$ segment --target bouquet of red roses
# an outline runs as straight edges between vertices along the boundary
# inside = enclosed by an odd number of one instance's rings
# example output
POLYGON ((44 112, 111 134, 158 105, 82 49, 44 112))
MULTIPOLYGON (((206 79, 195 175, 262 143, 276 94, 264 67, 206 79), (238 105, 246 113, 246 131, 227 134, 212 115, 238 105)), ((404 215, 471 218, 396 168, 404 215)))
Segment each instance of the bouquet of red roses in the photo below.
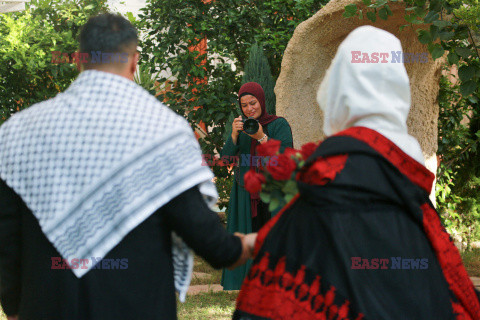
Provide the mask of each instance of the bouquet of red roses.
POLYGON ((256 147, 257 155, 265 159, 259 166, 260 168, 258 173, 254 170, 250 170, 244 175, 245 189, 251 193, 256 193, 260 192, 260 197, 262 201, 269 204, 269 211, 271 212, 278 208, 287 204, 298 192, 296 180, 300 171, 304 165, 306 160, 315 150, 318 146, 318 144, 311 142, 303 145, 300 150, 290 148, 286 148, 283 154, 279 154, 281 142, 277 140, 271 139, 267 142, 256 147))

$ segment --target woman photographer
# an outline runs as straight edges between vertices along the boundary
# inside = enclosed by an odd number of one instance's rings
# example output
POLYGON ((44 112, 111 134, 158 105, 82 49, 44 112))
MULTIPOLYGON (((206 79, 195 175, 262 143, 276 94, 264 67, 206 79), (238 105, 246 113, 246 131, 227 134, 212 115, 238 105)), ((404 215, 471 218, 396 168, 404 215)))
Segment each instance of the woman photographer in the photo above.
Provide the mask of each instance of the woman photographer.
MULTIPOLYGON (((228 211, 227 230, 231 232, 240 232, 245 234, 258 231, 277 211, 270 213, 267 205, 260 200, 259 194, 250 195, 244 188, 244 174, 251 169, 258 170, 258 166, 252 160, 255 155, 255 146, 266 142, 270 139, 275 139, 281 141, 280 153, 287 147, 293 147, 293 141, 291 129, 286 119, 268 114, 266 110, 264 91, 258 83, 250 82, 245 84, 240 88, 238 96, 240 107, 244 118, 252 118, 258 121, 258 132, 248 134, 241 116, 235 118, 232 124, 232 132, 221 152, 221 156, 239 156, 239 162, 234 174, 235 180, 231 190, 228 211)), ((248 263, 231 271, 225 269, 222 278, 222 284, 225 290, 238 290, 251 264, 248 263)))

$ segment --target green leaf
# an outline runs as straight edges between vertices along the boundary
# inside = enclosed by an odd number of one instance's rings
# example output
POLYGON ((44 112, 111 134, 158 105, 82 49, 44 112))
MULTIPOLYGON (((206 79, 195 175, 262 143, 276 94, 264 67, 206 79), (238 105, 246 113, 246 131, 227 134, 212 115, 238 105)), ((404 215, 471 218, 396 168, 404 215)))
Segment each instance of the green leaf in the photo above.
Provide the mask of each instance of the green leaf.
POLYGON ((457 50, 455 50, 457 54, 466 59, 467 58, 472 54, 470 49, 461 47, 457 48, 455 49, 457 50))
POLYGON ((298 191, 296 182, 292 180, 288 180, 287 182, 282 189, 282 191, 286 194, 294 194, 298 191))
POLYGON ((384 7, 382 8, 378 11, 378 15, 381 19, 386 20, 388 19, 388 13, 387 11, 384 7))
POLYGON ((423 18, 427 13, 427 11, 421 7, 416 7, 414 11, 418 17, 423 18))
POLYGON ((458 64, 459 60, 459 59, 458 55, 453 52, 450 52, 447 57, 449 63, 453 65, 456 64, 458 64))
POLYGON ((343 17, 348 18, 355 16, 357 9, 357 8, 356 4, 350 4, 346 6, 345 7, 345 12, 343 13, 343 17))
POLYGON ((423 7, 425 4, 426 0, 415 0, 414 2, 416 7, 423 7))
POLYGON ((465 82, 460 85, 460 92, 464 97, 468 96, 474 92, 477 88, 477 84, 475 81, 471 80, 465 82))
POLYGON ((363 18, 363 14, 362 10, 359 10, 359 19, 362 20, 363 18))
POLYGON ((437 26, 438 28, 442 29, 446 27, 451 25, 451 22, 450 21, 440 20, 436 20, 438 21, 433 21, 433 25, 437 26))
POLYGON ((417 19, 417 15, 415 14, 411 14, 409 15, 405 15, 404 17, 406 21, 413 24, 418 24, 422 22, 418 20, 417 19))
POLYGON ((433 59, 435 60, 443 56, 444 52, 445 52, 443 48, 440 44, 429 44, 428 49, 431 54, 433 59))
POLYGON ((384 6, 387 11, 387 14, 390 16, 394 15, 393 14, 393 13, 388 5, 389 4, 385 4, 385 6, 384 6))
POLYGON ((383 7, 388 1, 389 0, 377 0, 375 4, 377 8, 379 7, 383 7))
POLYGON ((427 44, 431 42, 432 41, 432 37, 430 32, 426 30, 418 30, 417 33, 418 33, 418 37, 419 41, 423 44, 427 44))
POLYGON ((440 39, 445 41, 450 40, 454 37, 455 33, 454 32, 450 32, 445 31, 441 32, 439 34, 440 39))
POLYGON ((287 204, 288 203, 296 196, 293 194, 289 194, 285 196, 285 200, 287 204))
MULTIPOLYGON (((467 99, 472 103, 474 104, 478 103, 479 99, 475 96, 471 96, 467 99)), ((479 131, 476 133, 477 137, 479 137, 480 139, 480 131, 479 131)))
POLYGON ((371 21, 374 22, 376 21, 376 13, 372 11, 370 11, 366 13, 367 18, 371 21))
POLYGON ((225 115, 222 113, 217 113, 215 116, 215 122, 217 122, 221 120, 222 120, 225 115))
POLYGON ((362 0, 365 5, 365 6, 369 6, 371 4, 371 0, 362 0))
POLYGON ((429 11, 425 17, 424 18, 424 22, 427 23, 431 23, 439 18, 439 14, 437 12, 433 11, 429 11))
POLYGON ((459 78, 460 78, 462 82, 465 82, 471 79, 475 76, 476 68, 476 67, 472 65, 468 66, 464 65, 465 66, 460 67, 458 71, 459 78))
POLYGON ((271 201, 271 197, 270 193, 262 192, 261 191, 260 196, 261 200, 265 203, 269 203, 271 201))
POLYGON ((128 19, 132 24, 135 23, 136 20, 132 13, 133 12, 127 12, 127 17, 128 19))
POLYGON ((276 198, 272 198, 270 203, 269 204, 269 211, 271 212, 275 210, 280 205, 280 201, 276 198))
POLYGON ((438 36, 438 32, 439 28, 437 26, 431 25, 430 26, 430 32, 432 40, 430 41, 432 42, 436 40, 438 36))
POLYGON ((431 0, 429 6, 429 11, 431 11, 440 12, 442 8, 442 2, 439 0, 431 0))

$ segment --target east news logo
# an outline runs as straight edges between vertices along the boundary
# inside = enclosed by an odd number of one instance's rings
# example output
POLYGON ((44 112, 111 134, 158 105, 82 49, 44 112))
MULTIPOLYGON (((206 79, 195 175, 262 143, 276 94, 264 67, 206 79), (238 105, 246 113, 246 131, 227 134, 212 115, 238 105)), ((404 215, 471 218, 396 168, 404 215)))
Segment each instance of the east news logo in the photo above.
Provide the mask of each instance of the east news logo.
POLYGON ((116 259, 109 259, 97 257, 98 258, 93 257, 90 259, 81 259, 75 258, 70 260, 59 257, 51 257, 51 269, 92 269, 115 270, 121 270, 128 269, 128 258, 116 259))
POLYGON ((390 259, 386 258, 371 258, 371 259, 359 257, 351 257, 352 264, 350 269, 391 269, 412 270, 416 269, 419 270, 423 270, 428 269, 428 258, 413 258, 391 257, 390 259))

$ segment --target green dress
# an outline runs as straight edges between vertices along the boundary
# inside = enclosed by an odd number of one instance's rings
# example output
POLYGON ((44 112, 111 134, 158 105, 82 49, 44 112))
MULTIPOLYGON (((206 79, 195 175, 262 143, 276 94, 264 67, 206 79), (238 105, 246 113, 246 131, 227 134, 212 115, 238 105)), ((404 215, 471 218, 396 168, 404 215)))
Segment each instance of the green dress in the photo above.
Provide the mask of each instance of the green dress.
MULTIPOLYGON (((222 156, 239 156, 239 167, 235 172, 235 179, 231 191, 228 209, 227 229, 230 233, 237 232, 246 234, 252 232, 252 220, 250 206, 250 194, 243 188, 244 184, 243 176, 249 170, 248 161, 244 161, 250 153, 251 137, 241 131, 237 140, 237 145, 234 144, 230 135, 223 148, 220 154, 222 156)), ((293 139, 290 126, 284 118, 278 118, 265 126, 264 130, 268 135, 269 139, 271 138, 281 141, 280 153, 284 151, 286 147, 293 147, 293 139)), ((233 270, 224 269, 221 283, 224 290, 239 290, 244 279, 251 265, 251 259, 245 265, 240 266, 233 270)), ((272 211, 272 217, 280 210, 272 211)))

